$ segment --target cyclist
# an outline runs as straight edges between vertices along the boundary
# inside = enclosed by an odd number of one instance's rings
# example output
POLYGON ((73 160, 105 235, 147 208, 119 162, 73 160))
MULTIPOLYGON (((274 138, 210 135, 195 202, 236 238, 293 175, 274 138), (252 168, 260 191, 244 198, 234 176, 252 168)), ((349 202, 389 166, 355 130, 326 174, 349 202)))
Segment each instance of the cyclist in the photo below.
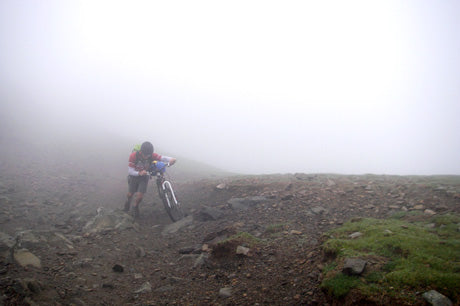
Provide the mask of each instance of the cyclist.
POLYGON ((148 172, 153 161, 155 160, 167 162, 172 165, 177 161, 174 157, 162 156, 154 152, 154 146, 149 142, 143 142, 139 150, 136 150, 130 154, 128 166, 128 184, 129 190, 127 196, 127 201, 125 202, 124 211, 129 212, 133 195, 137 193, 132 209, 133 217, 138 218, 139 216, 139 205, 143 198, 143 196, 146 192, 149 179, 148 172))

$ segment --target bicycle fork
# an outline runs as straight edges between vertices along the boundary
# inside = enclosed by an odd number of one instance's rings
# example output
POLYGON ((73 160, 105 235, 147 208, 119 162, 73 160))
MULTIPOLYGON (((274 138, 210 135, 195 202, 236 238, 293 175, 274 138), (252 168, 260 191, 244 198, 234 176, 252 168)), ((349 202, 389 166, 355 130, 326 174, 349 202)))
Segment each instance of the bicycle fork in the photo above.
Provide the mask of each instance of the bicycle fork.
MULTIPOLYGON (((169 181, 164 181, 162 184, 162 188, 165 194, 166 195, 165 189, 166 191, 166 186, 168 187, 171 192, 171 194, 173 198, 175 204, 177 204, 178 203, 175 196, 174 192, 171 185, 169 181)), ((171 207, 171 205, 169 201, 169 198, 166 196, 166 198, 168 202, 169 207, 171 207)))

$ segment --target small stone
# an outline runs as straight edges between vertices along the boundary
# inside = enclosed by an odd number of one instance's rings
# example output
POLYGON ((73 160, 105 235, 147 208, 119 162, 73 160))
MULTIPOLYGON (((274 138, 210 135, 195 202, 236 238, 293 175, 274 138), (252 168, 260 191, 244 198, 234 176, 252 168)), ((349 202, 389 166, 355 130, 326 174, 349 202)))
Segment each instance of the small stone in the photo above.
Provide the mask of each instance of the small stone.
POLYGON ((124 269, 121 265, 117 264, 115 264, 112 268, 113 271, 118 273, 122 273, 124 270, 124 269))
POLYGON ((236 254, 243 255, 247 256, 250 250, 249 248, 242 246, 238 246, 236 250, 236 254))
POLYGON ((424 208, 424 205, 420 204, 418 205, 416 205, 412 208, 415 210, 424 210, 425 206, 424 208))
POLYGON ((219 291, 219 295, 220 297, 227 298, 231 296, 232 294, 231 290, 232 291, 230 287, 224 287, 226 288, 221 288, 219 291))
POLYGON ((355 239, 360 237, 364 234, 360 232, 355 232, 351 234, 348 236, 352 239, 355 239))
POLYGON ((326 209, 320 206, 316 206, 318 207, 314 207, 310 210, 315 214, 319 214, 326 213, 327 211, 326 209))
POLYGON ((431 305, 436 306, 451 306, 452 304, 452 302, 445 296, 438 292, 434 290, 429 290, 431 291, 426 292, 423 294, 423 298, 431 305))
POLYGON ((424 212, 425 215, 432 216, 436 214, 436 212, 433 212, 435 211, 429 209, 425 209, 424 212))
POLYGON ((143 284, 142 285, 138 290, 134 291, 134 293, 147 293, 152 291, 152 288, 150 282, 149 283, 148 281, 143 284))
POLYGON ((292 235, 300 235, 303 233, 301 231, 295 230, 291 230, 290 233, 292 235))
POLYGON ((139 257, 145 257, 146 255, 145 251, 142 247, 138 247, 136 250, 136 256, 139 257))
POLYGON ((361 259, 357 258, 347 258, 344 265, 343 270, 342 268, 343 273, 350 275, 358 275, 362 274, 364 270, 367 263, 367 262, 361 259))
POLYGON ((102 286, 102 288, 110 289, 114 289, 114 285, 109 283, 103 283, 102 286))
POLYGON ((13 256, 15 261, 20 265, 24 267, 29 266, 29 265, 37 268, 41 268, 41 262, 39 258, 32 253, 26 249, 19 249, 14 252, 13 256))
POLYGON ((392 231, 387 229, 387 230, 384 231, 384 236, 389 236, 393 234, 393 232, 392 231))
POLYGON ((226 189, 227 185, 224 183, 220 183, 222 184, 218 184, 215 188, 219 190, 221 190, 226 189))

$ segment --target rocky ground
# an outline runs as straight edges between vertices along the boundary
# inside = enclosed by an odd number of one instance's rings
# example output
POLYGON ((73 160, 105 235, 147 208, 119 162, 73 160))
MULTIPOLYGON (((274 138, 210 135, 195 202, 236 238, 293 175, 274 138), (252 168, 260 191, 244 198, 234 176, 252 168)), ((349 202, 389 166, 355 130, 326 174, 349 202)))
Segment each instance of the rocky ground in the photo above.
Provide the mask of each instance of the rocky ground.
POLYGON ((127 186, 123 176, 110 175, 96 176, 84 171, 67 172, 55 167, 51 170, 26 167, 15 173, 4 163, 0 173, 0 304, 9 305, 223 305, 303 305, 366 304, 355 297, 336 302, 320 290, 324 257, 320 247, 324 232, 356 217, 384 217, 399 211, 416 210, 428 213, 460 212, 460 179, 456 177, 362 176, 316 175, 303 174, 232 177, 181 181, 176 175, 173 181, 187 217, 175 224, 170 221, 153 189, 153 181, 141 209, 141 216, 137 221, 121 211, 127 186))

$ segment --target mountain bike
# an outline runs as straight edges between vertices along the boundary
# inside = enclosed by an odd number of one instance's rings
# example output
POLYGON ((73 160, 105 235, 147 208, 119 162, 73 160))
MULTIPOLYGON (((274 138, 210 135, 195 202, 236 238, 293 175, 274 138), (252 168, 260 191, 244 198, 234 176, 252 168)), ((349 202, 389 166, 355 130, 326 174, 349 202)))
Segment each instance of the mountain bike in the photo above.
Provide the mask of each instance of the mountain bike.
POLYGON ((174 222, 175 222, 183 218, 184 216, 180 203, 178 202, 171 184, 170 181, 165 178, 166 167, 169 167, 169 163, 166 163, 158 161, 154 161, 149 171, 150 178, 156 175, 156 183, 159 195, 163 203, 164 207, 170 218, 174 222))

